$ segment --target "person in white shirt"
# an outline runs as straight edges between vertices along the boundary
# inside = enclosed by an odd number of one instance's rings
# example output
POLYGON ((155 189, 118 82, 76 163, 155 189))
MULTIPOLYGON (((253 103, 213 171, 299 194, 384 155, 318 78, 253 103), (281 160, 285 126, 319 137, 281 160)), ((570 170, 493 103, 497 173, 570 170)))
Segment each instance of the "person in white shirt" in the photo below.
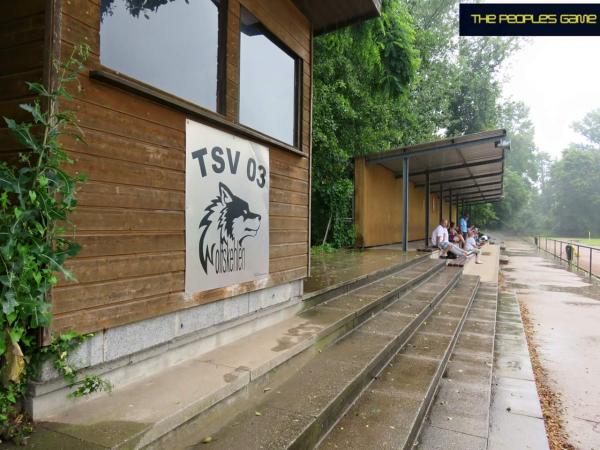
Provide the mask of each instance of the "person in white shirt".
POLYGON ((448 250, 449 251, 458 256, 466 256, 467 252, 462 250, 457 246, 449 242, 448 231, 447 229, 448 223, 447 219, 442 219, 437 227, 433 231, 431 238, 431 246, 438 248, 442 251, 442 254, 447 254, 448 250))
POLYGON ((476 264, 481 264, 480 260, 479 260, 481 252, 480 248, 478 247, 474 237, 474 232, 473 230, 469 230, 467 239, 465 243, 465 250, 468 252, 474 253, 476 257, 476 264))

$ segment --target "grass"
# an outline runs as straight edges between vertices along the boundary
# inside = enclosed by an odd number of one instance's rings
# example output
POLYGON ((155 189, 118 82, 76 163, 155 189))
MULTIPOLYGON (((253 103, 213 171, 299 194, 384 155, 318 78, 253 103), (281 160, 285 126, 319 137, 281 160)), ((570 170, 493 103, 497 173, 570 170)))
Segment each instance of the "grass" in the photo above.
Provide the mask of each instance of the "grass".
POLYGON ((599 247, 600 249, 600 238, 596 239, 579 238, 569 237, 553 237, 548 239, 553 239, 566 242, 572 242, 580 244, 595 247, 599 247))

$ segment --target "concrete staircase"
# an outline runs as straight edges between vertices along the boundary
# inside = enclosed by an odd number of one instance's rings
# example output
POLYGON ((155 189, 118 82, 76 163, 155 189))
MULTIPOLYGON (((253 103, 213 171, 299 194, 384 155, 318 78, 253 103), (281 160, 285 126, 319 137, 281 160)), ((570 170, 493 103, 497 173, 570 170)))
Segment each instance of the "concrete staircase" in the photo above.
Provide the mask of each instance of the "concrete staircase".
POLYGON ((401 272, 389 275, 355 291, 330 299, 307 313, 314 318, 351 309, 357 318, 334 339, 332 335, 306 363, 283 376, 271 375, 261 390, 252 392, 236 405, 226 408, 222 406, 183 426, 153 444, 157 448, 269 449, 329 448, 371 449, 376 448, 411 448, 436 391, 479 285, 479 277, 462 275, 462 269, 447 267, 436 260, 427 260, 401 272))
MULTIPOLYGON (((295 315, 240 339, 118 389, 111 394, 76 404, 39 422, 37 431, 27 444, 32 448, 184 448, 215 434, 211 445, 226 445, 225 434, 235 437, 222 425, 245 411, 265 423, 272 414, 280 418, 287 417, 301 433, 287 443, 313 446, 355 397, 372 381, 374 375, 401 347, 459 279, 462 270, 446 267, 445 262, 426 256, 410 260, 393 268, 362 276, 313 295, 307 303, 309 307, 295 315), (289 392, 290 403, 296 394, 313 403, 310 423, 304 421, 306 415, 297 410, 279 414, 280 407, 256 416, 257 404, 268 398, 281 401, 284 397, 277 392, 289 392), (317 387, 323 387, 329 394, 301 394, 317 387), (304 417, 296 422, 296 413, 304 417)), ((256 449, 265 436, 277 436, 266 427, 264 434, 254 430, 256 449)), ((289 429, 289 423, 282 421, 281 425, 289 429)), ((251 448, 248 442, 238 448, 251 448)))
POLYGON ((484 450, 489 448, 490 410, 492 391, 492 377, 494 358, 494 340, 496 324, 496 314, 498 303, 498 288, 497 283, 486 282, 481 284, 452 354, 429 413, 424 423, 415 448, 419 450, 442 449, 471 450, 484 450))
MULTIPOLYGON (((442 406, 433 406, 435 397, 451 387, 445 373, 460 371, 449 358, 461 362, 461 350, 454 352, 458 339, 468 350, 472 333, 482 333, 480 319, 495 325, 495 305, 490 287, 480 288, 479 277, 464 275, 462 268, 447 266, 444 260, 421 257, 397 266, 339 283, 311 295, 304 310, 273 325, 117 390, 110 395, 78 404, 38 424, 39 428, 27 445, 31 448, 132 449, 136 448, 289 449, 312 448, 335 449, 412 448, 422 441, 436 442, 441 434, 428 431, 447 410, 442 406), (480 305, 471 310, 475 297, 480 305), (429 410, 432 418, 425 421, 429 410)), ((490 370, 487 359, 484 372, 490 370)))
POLYGON ((377 442, 376 448, 411 449, 413 445, 436 393, 450 357, 478 288, 479 281, 477 277, 463 276, 457 285, 441 300, 428 319, 421 324, 406 345, 392 359, 370 386, 322 441, 319 448, 326 449, 346 448, 361 449, 375 448, 372 443, 377 442))

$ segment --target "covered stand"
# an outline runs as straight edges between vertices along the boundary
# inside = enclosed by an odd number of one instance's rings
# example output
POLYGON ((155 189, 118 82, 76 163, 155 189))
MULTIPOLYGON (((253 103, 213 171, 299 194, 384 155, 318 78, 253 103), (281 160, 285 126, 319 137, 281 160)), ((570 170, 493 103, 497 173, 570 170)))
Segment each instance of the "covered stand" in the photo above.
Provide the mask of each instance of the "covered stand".
MULTIPOLYGON (((452 214, 453 201, 457 212, 460 204, 464 209, 467 205, 499 201, 502 197, 505 153, 510 147, 505 130, 494 130, 401 148, 391 151, 367 155, 365 159, 366 166, 378 164, 393 172, 397 178, 402 178, 402 247, 406 252, 408 244, 409 210, 409 181, 417 188, 425 188, 425 198, 429 199, 431 194, 438 194, 441 205, 447 200, 452 214)), ((430 223, 430 214, 429 207, 425 207, 425 242, 429 233, 430 223)), ((443 216, 442 207, 440 209, 440 220, 443 216)))

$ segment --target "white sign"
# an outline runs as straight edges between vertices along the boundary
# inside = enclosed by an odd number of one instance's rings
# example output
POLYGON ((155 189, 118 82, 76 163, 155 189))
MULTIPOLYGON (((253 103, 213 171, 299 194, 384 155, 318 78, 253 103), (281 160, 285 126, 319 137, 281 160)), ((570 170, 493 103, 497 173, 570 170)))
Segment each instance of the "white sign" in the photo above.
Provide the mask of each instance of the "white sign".
POLYGON ((269 274, 269 153, 266 147, 187 119, 186 124, 186 192, 185 196, 186 254, 185 291, 188 296, 201 291, 238 284, 264 277, 269 274))

